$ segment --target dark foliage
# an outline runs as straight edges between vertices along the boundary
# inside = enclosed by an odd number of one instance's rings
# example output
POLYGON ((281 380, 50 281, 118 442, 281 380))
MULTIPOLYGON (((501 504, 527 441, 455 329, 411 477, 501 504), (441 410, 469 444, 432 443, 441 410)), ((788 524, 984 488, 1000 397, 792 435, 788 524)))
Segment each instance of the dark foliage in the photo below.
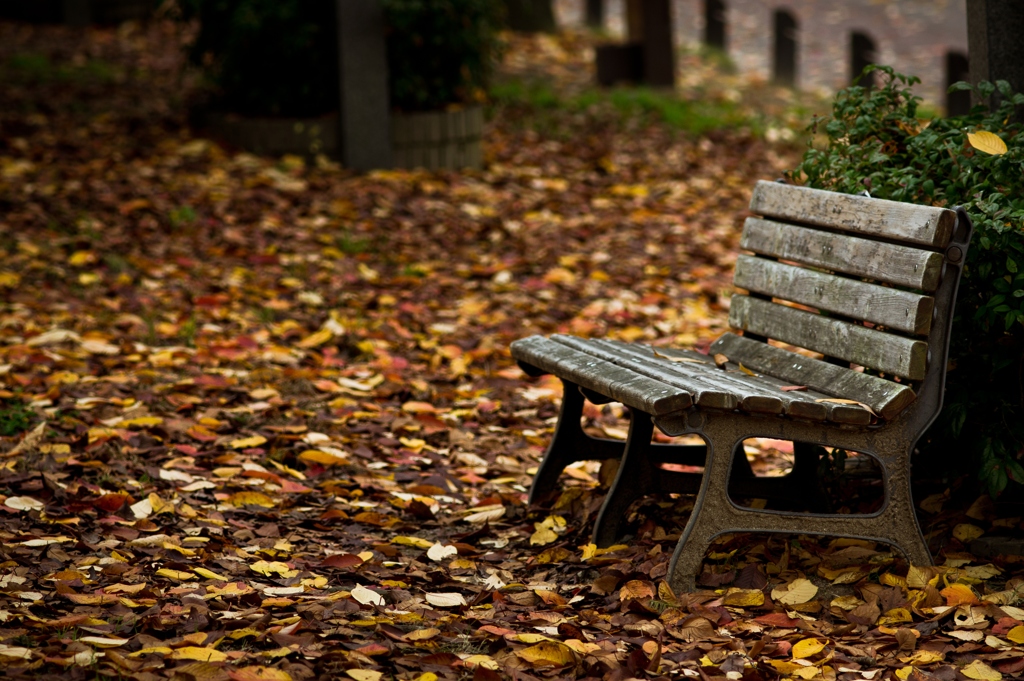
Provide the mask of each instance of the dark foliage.
MULTIPOLYGON (((932 467, 941 460, 952 473, 968 464, 980 467, 980 477, 992 494, 999 494, 1011 480, 1024 483, 1024 469, 1018 461, 1024 446, 1024 394, 1022 390, 1022 358, 1024 354, 1024 181, 1024 138, 1019 120, 1013 119, 1014 107, 1024 104, 1024 95, 1012 93, 1007 82, 979 84, 979 92, 986 101, 995 90, 1002 94, 1002 102, 995 111, 977 105, 966 116, 918 120, 918 99, 909 88, 919 80, 883 67, 869 67, 882 82, 874 90, 855 85, 836 94, 831 116, 814 124, 813 129, 827 134, 828 143, 823 149, 810 148, 791 177, 811 186, 853 193, 869 190, 874 197, 945 206, 963 205, 972 217, 976 231, 965 268, 956 309, 944 411, 921 446, 932 467), (989 154, 972 147, 967 134, 982 131, 994 133, 1008 145, 1006 154, 989 154)), ((959 83, 953 88, 970 89, 969 84, 959 83)))
POLYGON ((494 68, 500 47, 498 32, 502 19, 501 5, 491 0, 382 0, 389 28, 387 40, 391 101, 395 108, 410 111, 438 109, 450 104, 470 103, 482 100, 488 80, 494 68))
POLYGON ((191 57, 195 63, 204 67, 217 90, 218 104, 228 110, 247 115, 314 116, 337 109, 337 31, 333 1, 320 0, 181 0, 180 5, 185 20, 198 19, 201 28, 191 49, 191 57))

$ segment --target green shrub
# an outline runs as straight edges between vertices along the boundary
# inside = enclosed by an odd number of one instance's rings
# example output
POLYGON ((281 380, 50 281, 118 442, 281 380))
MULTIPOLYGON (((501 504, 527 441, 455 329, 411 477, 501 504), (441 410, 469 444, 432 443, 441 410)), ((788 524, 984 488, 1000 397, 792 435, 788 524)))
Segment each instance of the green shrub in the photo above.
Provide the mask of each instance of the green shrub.
POLYGON ((200 27, 190 54, 194 63, 203 67, 218 90, 218 104, 231 111, 247 115, 314 116, 336 110, 338 105, 338 83, 337 27, 333 2, 322 0, 180 0, 179 4, 184 20, 199 19, 200 27))
MULTIPOLYGON (((856 85, 836 94, 831 115, 812 124, 812 132, 823 131, 828 140, 823 149, 810 148, 789 178, 804 185, 850 193, 869 191, 873 197, 950 207, 964 205, 976 230, 965 266, 955 311, 944 410, 922 442, 920 464, 934 471, 936 466, 946 466, 950 474, 958 463, 971 462, 992 495, 1002 492, 1010 479, 1024 483, 1024 469, 1019 462, 1024 446, 1024 233, 1024 137, 1020 120, 1014 118, 1015 107, 1024 105, 1024 95, 1013 93, 1006 81, 979 84, 978 92, 986 102, 998 90, 1001 102, 994 111, 979 105, 965 116, 919 121, 919 100, 909 88, 920 80, 883 67, 867 67, 882 76, 880 86, 870 90, 856 85), (1005 154, 991 155, 972 148, 966 133, 986 130, 999 136, 1009 148, 1005 154)), ((970 89, 965 82, 952 87, 970 89)))
POLYGON ((500 47, 498 32, 502 21, 501 4, 492 0, 382 0, 388 26, 387 43, 390 95, 392 106, 405 111, 417 111, 438 109, 454 103, 469 103, 482 100, 490 76, 496 63, 500 47))

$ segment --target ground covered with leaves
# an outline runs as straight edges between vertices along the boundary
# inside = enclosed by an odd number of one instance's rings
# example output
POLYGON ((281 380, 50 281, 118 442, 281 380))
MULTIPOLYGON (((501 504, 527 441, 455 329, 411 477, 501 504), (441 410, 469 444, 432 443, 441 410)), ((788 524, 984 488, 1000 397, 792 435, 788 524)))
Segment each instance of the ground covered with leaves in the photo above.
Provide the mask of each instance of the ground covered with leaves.
MULTIPOLYGON (((562 113, 503 100, 487 129, 486 170, 466 173, 384 172, 356 175, 330 163, 257 157, 223 148, 188 131, 184 118, 191 77, 182 69, 180 30, 160 23, 83 32, 0 23, 0 664, 5 678, 255 680, 605 677, 691 677, 703 679, 998 679, 1024 670, 1024 616, 1010 559, 990 563, 965 552, 971 538, 1021 523, 998 515, 987 499, 956 505, 954 489, 918 497, 940 567, 909 567, 883 547, 856 541, 735 535, 714 546, 697 593, 673 593, 665 581, 668 561, 691 502, 686 498, 647 499, 632 511, 629 543, 599 550, 587 538, 609 472, 589 463, 568 469, 563 492, 530 509, 524 492, 553 429, 561 386, 554 380, 527 381, 508 356, 509 342, 528 333, 564 332, 704 347, 725 329, 730 273, 749 188, 793 165, 798 151, 744 124, 695 136, 600 101, 562 113)), ((513 41, 508 71, 544 63, 571 79, 587 68, 577 37, 513 41)), ((621 409, 588 406, 587 428, 607 437, 624 436, 621 409)), ((786 445, 761 441, 749 450, 757 470, 776 474, 786 467, 786 445)), ((862 510, 872 494, 838 495, 841 510, 862 510)), ((737 102, 729 84, 721 101, 737 102)))

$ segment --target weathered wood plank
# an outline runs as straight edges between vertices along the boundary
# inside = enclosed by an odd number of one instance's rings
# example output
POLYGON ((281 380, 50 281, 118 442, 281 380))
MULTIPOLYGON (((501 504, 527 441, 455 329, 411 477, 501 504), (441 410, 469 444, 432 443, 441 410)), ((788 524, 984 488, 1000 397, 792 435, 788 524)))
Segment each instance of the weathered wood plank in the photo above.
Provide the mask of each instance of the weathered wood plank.
POLYGON ((736 263, 734 283, 737 287, 840 314, 850 318, 864 320, 893 329, 926 336, 930 328, 935 298, 892 288, 885 287, 746 255, 740 255, 736 263))
POLYGON ((845 360, 880 371, 920 381, 925 376, 928 346, 926 342, 909 339, 778 304, 741 295, 732 296, 729 316, 730 326, 845 360))
POLYGON ((941 249, 949 244, 956 221, 956 214, 954 210, 871 198, 760 180, 755 186, 750 206, 752 212, 773 218, 870 235, 941 249))
MULTIPOLYGON (((732 397, 732 407, 759 413, 781 414, 788 412, 788 406, 794 401, 791 397, 771 386, 762 385, 755 379, 739 372, 736 366, 731 367, 731 371, 722 370, 716 366, 712 358, 692 351, 656 348, 648 346, 608 340, 591 341, 621 356, 627 356, 666 377, 664 381, 677 385, 692 383, 717 386, 718 390, 728 392, 732 397), (674 362, 672 358, 687 360, 683 362, 674 362)), ((821 409, 816 420, 826 420, 828 411, 821 409)))
POLYGON ((739 248, 768 256, 887 283, 922 290, 931 294, 938 288, 943 262, 942 254, 916 248, 816 230, 758 218, 748 218, 745 223, 739 248))
POLYGON ((691 375, 682 380, 679 375, 659 369, 655 363, 649 361, 653 356, 639 358, 629 353, 625 353, 598 340, 588 340, 562 335, 553 335, 551 340, 617 365, 660 382, 685 390, 691 394, 695 404, 702 407, 731 410, 737 408, 740 398, 725 387, 698 375, 691 375))
POLYGON ((513 342, 510 350, 515 359, 566 379, 583 387, 611 397, 617 401, 652 415, 660 415, 687 408, 694 402, 689 391, 663 383, 540 336, 533 336, 513 342))
POLYGON ((724 354, 733 361, 741 362, 750 369, 778 378, 793 385, 804 385, 830 396, 854 400, 866 404, 885 419, 893 419, 916 399, 915 393, 909 386, 855 371, 810 358, 773 346, 741 337, 727 332, 711 346, 710 352, 724 354))
MULTIPOLYGON (((871 422, 871 414, 858 406, 818 401, 835 396, 814 390, 784 392, 781 387, 808 384, 783 380, 765 372, 759 372, 756 377, 749 377, 739 369, 739 362, 732 360, 725 367, 730 370, 712 375, 721 376, 721 380, 736 384, 738 390, 745 394, 767 394, 782 399, 787 416, 819 421, 832 421, 846 424, 865 425, 871 422)), ((691 351, 674 348, 657 348, 658 353, 667 356, 667 360, 656 358, 658 362, 670 361, 674 358, 705 358, 705 364, 713 365, 711 358, 691 351)), ((640 345, 628 345, 619 341, 602 341, 620 346, 635 348, 634 353, 655 349, 640 345)), ((750 411, 762 411, 755 405, 741 400, 740 409, 750 411)), ((743 363, 747 369, 758 370, 743 363)), ((749 343, 755 343, 747 339, 741 339, 749 343)), ((684 366, 693 364, 687 361, 684 366)))

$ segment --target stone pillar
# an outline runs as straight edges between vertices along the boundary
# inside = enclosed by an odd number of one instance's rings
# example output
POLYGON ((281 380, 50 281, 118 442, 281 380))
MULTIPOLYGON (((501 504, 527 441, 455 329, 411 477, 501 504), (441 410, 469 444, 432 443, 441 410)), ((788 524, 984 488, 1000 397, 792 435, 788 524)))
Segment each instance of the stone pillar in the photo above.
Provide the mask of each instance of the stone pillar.
POLYGON ((379 0, 336 0, 338 26, 340 95, 338 144, 342 163, 346 167, 359 170, 390 167, 392 163, 392 148, 390 136, 390 110, 383 12, 379 0))
POLYGON ((644 66, 644 83, 660 87, 675 87, 675 47, 673 37, 673 25, 670 0, 644 0, 642 11, 644 66))
MULTIPOLYGON (((1024 0, 967 0, 967 20, 969 51, 969 73, 972 84, 985 81, 1007 80, 1016 92, 1024 92, 1024 12, 1024 0)), ((992 105, 997 105, 998 95, 992 105)))

